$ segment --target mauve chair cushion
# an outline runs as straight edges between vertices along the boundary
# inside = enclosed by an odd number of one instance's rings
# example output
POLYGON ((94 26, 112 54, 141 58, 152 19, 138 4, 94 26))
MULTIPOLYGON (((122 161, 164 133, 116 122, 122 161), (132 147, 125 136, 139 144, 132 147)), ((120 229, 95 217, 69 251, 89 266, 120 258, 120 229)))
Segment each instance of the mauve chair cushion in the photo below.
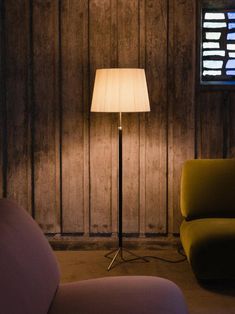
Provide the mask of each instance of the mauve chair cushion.
POLYGON ((50 309, 49 314, 124 314, 184 314, 188 313, 181 290, 172 282, 162 278, 142 276, 129 276, 127 277, 109 277, 105 278, 88 280, 75 283, 63 284, 59 286, 57 293, 50 309))
POLYGON ((9 314, 45 314, 47 313, 59 283, 59 272, 56 260, 48 243, 42 232, 38 226, 26 211, 11 201, 2 199, 0 202, 0 313, 9 314))

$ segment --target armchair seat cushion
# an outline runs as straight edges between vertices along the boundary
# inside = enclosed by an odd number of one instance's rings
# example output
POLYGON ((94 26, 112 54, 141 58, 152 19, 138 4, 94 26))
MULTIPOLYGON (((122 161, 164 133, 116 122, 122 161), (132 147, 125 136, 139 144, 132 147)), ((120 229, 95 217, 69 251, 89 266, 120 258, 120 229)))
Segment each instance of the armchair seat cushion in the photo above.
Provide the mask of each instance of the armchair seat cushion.
POLYGON ((132 276, 126 277, 111 277, 87 280, 79 282, 60 285, 51 307, 49 314, 76 314, 80 313, 87 314, 101 313, 104 314, 108 313, 117 314, 129 314, 133 313, 138 314, 186 314, 187 311, 184 299, 180 289, 172 282, 163 278, 140 276, 132 276))
POLYGON ((181 226, 180 231, 181 240, 188 260, 197 278, 202 279, 228 279, 235 278, 235 218, 205 218, 203 219, 198 219, 190 221, 184 221, 181 226))

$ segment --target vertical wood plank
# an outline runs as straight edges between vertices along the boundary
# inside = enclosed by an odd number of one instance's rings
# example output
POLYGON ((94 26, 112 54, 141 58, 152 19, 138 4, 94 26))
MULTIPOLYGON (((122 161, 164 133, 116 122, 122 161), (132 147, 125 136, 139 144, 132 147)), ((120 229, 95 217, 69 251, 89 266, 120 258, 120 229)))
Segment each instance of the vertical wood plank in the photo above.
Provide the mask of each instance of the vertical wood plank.
POLYGON ((83 35, 84 33, 83 40, 83 112, 84 116, 83 120, 84 144, 84 163, 83 192, 84 192, 83 199, 84 223, 84 236, 88 236, 90 227, 90 176, 89 178, 90 161, 89 157, 90 157, 89 151, 90 145, 89 131, 90 115, 90 100, 89 96, 90 92, 89 81, 89 5, 88 1, 85 1, 83 15, 83 35))
POLYGON ((35 216, 37 221, 46 233, 60 232, 60 185, 59 142, 59 114, 58 79, 58 66, 59 62, 58 53, 58 40, 59 34, 58 25, 58 1, 54 0, 35 0, 33 8, 33 57, 34 101, 34 158, 35 216))
POLYGON ((151 105, 151 112, 147 115, 146 128, 146 233, 151 234, 162 233, 166 233, 167 217, 167 210, 166 197, 167 189, 166 185, 167 147, 167 84, 167 11, 167 1, 163 0, 154 1, 148 0, 146 7, 146 67, 151 105))
MULTIPOLYGON (((112 220, 111 216, 112 196, 112 186, 111 188, 112 179, 112 114, 92 113, 90 120, 90 205, 90 232, 93 234, 107 234, 111 233, 111 226, 112 220)), ((111 10, 110 1, 106 0, 91 0, 89 3, 89 44, 90 66, 90 89, 92 92, 94 83, 95 71, 97 68, 110 67, 111 59, 111 10)))
POLYGON ((84 26, 87 22, 86 17, 87 5, 87 1, 79 1, 74 0, 70 1, 62 1, 61 6, 61 21, 62 75, 62 168, 62 200, 63 222, 63 232, 84 232, 84 164, 84 109, 84 86, 83 82, 87 80, 85 70, 84 57, 84 53, 89 53, 84 51, 84 37, 88 38, 84 26))
POLYGON ((29 105, 28 94, 29 37, 29 3, 27 0, 5 1, 5 28, 6 32, 5 36, 6 40, 6 86, 7 126, 7 197, 12 198, 31 213, 31 165, 30 150, 31 146, 29 105))
POLYGON ((5 76, 4 78, 5 71, 4 67, 5 61, 5 39, 4 41, 5 35, 4 29, 5 23, 4 24, 5 18, 5 10, 3 1, 0 1, 0 198, 2 198, 4 193, 3 194, 4 186, 4 154, 4 133, 5 125, 4 121, 6 120, 5 113, 5 76))
MULTIPOLYGON (((146 213, 146 117, 145 113, 140 113, 140 129, 139 133, 140 139, 139 139, 140 169, 139 174, 140 178, 139 185, 139 233, 140 237, 145 237, 146 213)), ((140 0, 139 3, 139 65, 141 68, 145 68, 146 58, 146 0, 140 0)))
MULTIPOLYGON (((139 114, 133 113, 128 114, 123 114, 123 232, 133 234, 139 233, 139 179, 140 181, 139 172, 139 165, 140 161, 139 150, 139 114)), ((118 67, 139 67, 139 12, 138 1, 130 1, 120 0, 118 3, 118 67)))
POLYGON ((230 158, 235 158, 235 94, 234 92, 230 92, 230 93, 227 106, 227 123, 229 123, 225 126, 227 129, 227 133, 228 139, 227 144, 227 157, 230 158))
POLYGON ((183 1, 171 0, 169 10, 169 55, 168 72, 169 76, 168 91, 169 95, 168 138, 168 192, 169 232, 177 233, 179 230, 179 225, 181 221, 181 216, 179 204, 181 167, 185 160, 194 158, 195 128, 194 92, 195 84, 194 78, 195 74, 195 20, 192 19, 196 16, 196 4, 194 0, 187 0, 183 1))
POLYGON ((224 138, 223 134, 224 130, 224 110, 226 110, 223 105, 223 92, 219 91, 209 91, 207 92, 201 92, 199 97, 198 110, 197 119, 198 123, 197 134, 197 149, 199 158, 223 158, 223 154, 224 138))

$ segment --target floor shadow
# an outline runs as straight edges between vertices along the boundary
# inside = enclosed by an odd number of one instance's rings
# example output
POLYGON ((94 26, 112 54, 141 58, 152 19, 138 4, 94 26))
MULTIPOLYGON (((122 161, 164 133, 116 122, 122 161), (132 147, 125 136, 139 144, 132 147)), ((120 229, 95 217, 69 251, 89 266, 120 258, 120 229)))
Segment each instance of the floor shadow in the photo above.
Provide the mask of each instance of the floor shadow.
POLYGON ((207 280, 201 281, 203 280, 198 280, 199 285, 203 288, 209 291, 222 295, 235 296, 235 280, 207 280))

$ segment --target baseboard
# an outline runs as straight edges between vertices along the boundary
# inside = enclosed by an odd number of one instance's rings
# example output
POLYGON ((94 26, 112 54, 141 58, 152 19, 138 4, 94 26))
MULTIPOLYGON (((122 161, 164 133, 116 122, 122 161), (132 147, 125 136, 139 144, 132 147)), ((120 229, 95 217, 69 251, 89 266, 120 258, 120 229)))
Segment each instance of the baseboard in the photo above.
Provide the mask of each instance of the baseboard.
MULTIPOLYGON (((117 247, 118 241, 117 237, 113 236, 108 237, 100 236, 79 236, 57 235, 46 235, 51 245, 54 250, 110 250, 117 247)), ((147 249, 152 250, 159 249, 176 247, 180 245, 180 240, 178 235, 173 235, 169 236, 147 237, 123 237, 123 246, 129 249, 147 249)))

